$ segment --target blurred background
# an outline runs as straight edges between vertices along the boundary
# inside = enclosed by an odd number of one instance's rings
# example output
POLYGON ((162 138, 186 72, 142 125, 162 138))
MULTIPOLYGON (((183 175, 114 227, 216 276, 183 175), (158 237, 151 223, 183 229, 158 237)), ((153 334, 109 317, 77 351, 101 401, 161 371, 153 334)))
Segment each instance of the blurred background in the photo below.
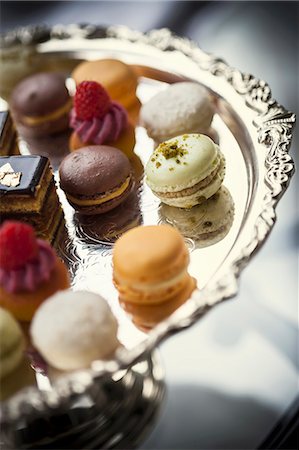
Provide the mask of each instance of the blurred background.
MULTIPOLYGON (((242 275, 240 293, 237 298, 218 307, 194 327, 173 337, 161 346, 162 359, 165 369, 168 394, 160 416, 142 447, 146 449, 234 449, 257 448, 299 448, 294 441, 296 434, 280 433, 285 424, 291 432, 290 420, 298 424, 298 310, 298 247, 299 237, 298 178, 296 174, 277 209, 278 221, 266 244, 242 275), (297 423, 294 418, 297 410, 297 423)), ((154 28, 168 27, 176 33, 193 39, 204 50, 222 57, 233 66, 266 80, 271 87, 274 98, 291 111, 298 112, 299 3, 293 2, 163 1, 121 1, 1 1, 1 32, 31 24, 46 24, 91 23, 104 25, 121 24, 144 31, 154 28)), ((298 161, 298 141, 296 135, 290 152, 298 161)))

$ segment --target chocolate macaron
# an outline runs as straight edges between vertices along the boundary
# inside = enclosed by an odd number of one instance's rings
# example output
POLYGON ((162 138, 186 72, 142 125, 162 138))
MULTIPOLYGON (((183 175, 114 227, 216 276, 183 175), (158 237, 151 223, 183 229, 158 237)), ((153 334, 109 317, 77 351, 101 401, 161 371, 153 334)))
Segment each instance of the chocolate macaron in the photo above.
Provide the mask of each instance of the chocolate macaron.
POLYGON ((59 169, 60 179, 60 186, 64 191, 69 202, 79 213, 88 215, 104 213, 116 207, 124 201, 132 190, 134 183, 129 159, 119 150, 113 147, 97 145, 84 147, 68 155, 62 162, 59 169))
POLYGON ((23 79, 15 88, 12 93, 9 103, 16 123, 21 134, 25 136, 36 137, 44 136, 58 133, 68 128, 69 117, 69 113, 71 109, 72 102, 65 84, 65 74, 57 72, 41 72, 23 79))

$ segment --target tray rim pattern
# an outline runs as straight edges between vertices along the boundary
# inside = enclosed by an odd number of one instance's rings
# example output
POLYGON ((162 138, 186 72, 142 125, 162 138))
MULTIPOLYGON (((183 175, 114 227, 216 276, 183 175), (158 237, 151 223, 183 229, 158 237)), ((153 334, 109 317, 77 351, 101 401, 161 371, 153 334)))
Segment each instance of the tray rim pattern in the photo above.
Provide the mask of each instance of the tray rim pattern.
POLYGON ((25 408, 27 413, 56 407, 73 394, 82 392, 100 376, 114 373, 118 370, 129 367, 152 350, 162 341, 174 333, 192 325, 215 305, 237 295, 239 277, 243 269, 268 236, 275 223, 277 203, 286 190, 294 170, 294 163, 288 152, 291 144, 292 134, 296 119, 295 114, 287 110, 273 98, 269 85, 264 81, 230 66, 222 59, 202 51, 196 43, 186 38, 180 37, 165 28, 154 30, 144 33, 130 29, 125 26, 113 26, 105 27, 87 24, 77 25, 67 25, 22 27, 2 35, 0 41, 0 48, 5 49, 20 45, 35 45, 54 39, 61 40, 79 38, 86 40, 113 38, 135 43, 142 43, 166 51, 179 51, 199 65, 200 69, 224 80, 243 98, 248 108, 257 112, 253 124, 256 128, 258 141, 266 150, 264 185, 266 193, 252 234, 238 256, 232 262, 224 274, 211 286, 204 288, 200 295, 205 300, 198 302, 198 292, 191 297, 192 303, 186 306, 186 313, 178 319, 175 314, 157 326, 146 340, 129 351, 119 353, 116 359, 107 363, 95 362, 91 370, 79 372, 68 377, 63 377, 56 382, 54 391, 40 391, 35 388, 27 388, 2 405, 2 420, 7 421, 14 418, 25 408))

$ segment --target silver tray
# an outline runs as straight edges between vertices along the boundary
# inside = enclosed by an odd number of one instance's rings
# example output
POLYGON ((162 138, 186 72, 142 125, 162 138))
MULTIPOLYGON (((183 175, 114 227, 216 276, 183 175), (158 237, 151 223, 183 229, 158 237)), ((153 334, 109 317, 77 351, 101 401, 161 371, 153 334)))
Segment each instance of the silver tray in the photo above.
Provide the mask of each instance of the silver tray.
MULTIPOLYGON (((224 184, 232 196, 235 213, 232 228, 222 241, 204 247, 190 237, 186 238, 191 257, 190 272, 198 281, 199 288, 186 303, 146 335, 134 326, 118 304, 117 293, 112 284, 111 256, 115 234, 115 226, 113 215, 104 232, 95 220, 82 224, 66 201, 63 192, 59 193, 65 212, 69 241, 60 248, 61 256, 68 262, 73 281, 73 288, 97 291, 107 298, 119 322, 119 338, 123 345, 111 362, 94 361, 90 370, 81 371, 53 379, 44 373, 37 374, 37 387, 23 390, 4 404, 2 410, 2 417, 5 423, 11 423, 25 407, 26 413, 52 409, 69 401, 72 395, 86 391, 101 377, 111 376, 120 370, 127 369, 148 356, 159 343, 174 333, 192 325, 215 306, 237 294, 239 277, 242 270, 264 242, 276 220, 275 210, 277 203, 287 187, 294 168, 293 162, 288 153, 295 121, 295 115, 276 102, 267 83, 231 67, 221 59, 205 53, 194 43, 189 40, 175 36, 168 29, 154 30, 145 34, 121 26, 104 28, 91 25, 72 25, 49 28, 38 27, 21 29, 7 34, 2 39, 1 57, 8 66, 9 77, 4 73, 11 86, 6 86, 4 81, 1 91, 4 97, 19 78, 38 70, 70 70, 82 59, 117 58, 135 66, 141 75, 137 93, 142 103, 167 83, 185 79, 197 80, 209 90, 217 106, 217 111, 212 125, 227 162, 227 171, 224 184), (16 69, 9 72, 10 64, 16 69)), ((159 202, 144 185, 142 180, 137 195, 138 214, 143 224, 159 223, 165 219, 161 213, 159 202)), ((137 127, 136 164, 145 163, 154 147, 142 127, 137 127)), ((136 201, 131 212, 136 215, 136 201)))

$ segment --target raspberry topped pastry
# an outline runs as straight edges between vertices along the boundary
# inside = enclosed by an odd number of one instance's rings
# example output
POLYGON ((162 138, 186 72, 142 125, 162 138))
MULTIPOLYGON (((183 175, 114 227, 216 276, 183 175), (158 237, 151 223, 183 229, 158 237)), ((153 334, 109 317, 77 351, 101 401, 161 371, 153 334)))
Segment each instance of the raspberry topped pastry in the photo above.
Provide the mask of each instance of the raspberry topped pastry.
POLYGON ((72 73, 72 78, 77 86, 84 81, 95 81, 103 85, 112 99, 115 100, 125 107, 134 123, 138 121, 141 103, 136 95, 136 91, 138 84, 138 75, 136 72, 136 67, 126 64, 122 61, 115 59, 99 59, 101 60, 87 61, 83 61, 76 67, 72 73))
POLYGON ((7 221, 0 227, 0 305, 8 310, 20 321, 30 321, 35 311, 41 302, 57 291, 68 288, 70 284, 67 269, 63 263, 57 256, 53 249, 46 241, 36 238, 33 228, 27 224, 20 222, 7 221))
POLYGON ((70 148, 72 151, 87 145, 107 145, 112 146, 121 150, 128 155, 131 153, 135 145, 135 133, 133 125, 129 122, 127 112, 123 106, 119 103, 110 99, 109 95, 105 89, 99 83, 92 81, 84 81, 78 85, 74 99, 74 107, 71 112, 70 125, 74 131, 71 136, 70 141, 70 148))

